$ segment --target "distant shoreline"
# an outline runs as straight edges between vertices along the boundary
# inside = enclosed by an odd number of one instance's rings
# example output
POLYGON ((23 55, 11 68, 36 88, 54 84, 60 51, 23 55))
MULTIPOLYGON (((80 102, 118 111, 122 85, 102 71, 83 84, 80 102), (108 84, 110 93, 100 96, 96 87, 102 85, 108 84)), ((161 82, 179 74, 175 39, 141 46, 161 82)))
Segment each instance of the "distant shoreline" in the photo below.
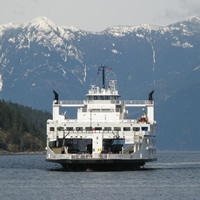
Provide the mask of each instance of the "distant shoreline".
POLYGON ((14 152, 4 151, 0 151, 0 155, 34 155, 34 154, 38 155, 42 154, 46 154, 46 151, 38 151, 32 152, 34 151, 29 152, 25 151, 26 152, 14 152))

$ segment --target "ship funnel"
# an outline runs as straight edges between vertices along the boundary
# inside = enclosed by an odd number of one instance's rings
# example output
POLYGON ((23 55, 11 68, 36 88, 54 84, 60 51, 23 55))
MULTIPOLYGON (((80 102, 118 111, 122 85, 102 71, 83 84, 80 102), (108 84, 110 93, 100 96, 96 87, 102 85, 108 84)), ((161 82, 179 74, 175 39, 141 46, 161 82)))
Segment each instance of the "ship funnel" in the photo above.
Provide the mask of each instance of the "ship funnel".
POLYGON ((53 91, 54 95, 55 95, 54 99, 56 102, 57 105, 58 103, 58 99, 59 101, 58 97, 58 93, 54 90, 53 91))
POLYGON ((149 94, 149 101, 153 101, 153 96, 154 90, 152 90, 149 94))

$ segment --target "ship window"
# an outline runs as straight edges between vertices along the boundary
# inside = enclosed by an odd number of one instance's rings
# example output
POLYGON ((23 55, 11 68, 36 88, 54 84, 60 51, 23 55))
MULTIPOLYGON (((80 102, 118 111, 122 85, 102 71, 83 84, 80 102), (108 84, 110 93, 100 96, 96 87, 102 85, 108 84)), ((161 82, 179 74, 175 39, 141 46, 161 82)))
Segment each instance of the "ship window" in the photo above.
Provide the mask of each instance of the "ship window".
POLYGON ((88 131, 92 131, 92 127, 85 127, 85 130, 88 131))
POLYGON ((116 96, 111 96, 110 99, 113 100, 117 100, 119 98, 116 96))
POLYGON ((94 96, 94 100, 100 100, 102 98, 99 96, 94 96))
POLYGON ((121 127, 114 127, 114 131, 121 131, 121 127))
POLYGON ((140 128, 138 127, 133 127, 133 131, 140 131, 140 128))
POLYGON ((123 131, 130 131, 130 127, 125 127, 124 126, 123 131))
POLYGON ((83 131, 83 127, 76 127, 76 131, 83 131))
POLYGON ((102 127, 95 127, 95 130, 102 130, 102 127))
POLYGON ((104 131, 111 131, 111 127, 104 127, 104 131))
POLYGON ((66 130, 69 131, 73 131, 73 127, 67 127, 66 130))
POLYGON ((105 96, 105 100, 110 100, 110 96, 105 96))
POLYGON ((63 131, 64 129, 64 127, 57 127, 57 131, 63 131))
POLYGON ((148 131, 148 127, 142 127, 142 131, 148 131))
POLYGON ((50 131, 54 131, 54 127, 50 127, 50 131))

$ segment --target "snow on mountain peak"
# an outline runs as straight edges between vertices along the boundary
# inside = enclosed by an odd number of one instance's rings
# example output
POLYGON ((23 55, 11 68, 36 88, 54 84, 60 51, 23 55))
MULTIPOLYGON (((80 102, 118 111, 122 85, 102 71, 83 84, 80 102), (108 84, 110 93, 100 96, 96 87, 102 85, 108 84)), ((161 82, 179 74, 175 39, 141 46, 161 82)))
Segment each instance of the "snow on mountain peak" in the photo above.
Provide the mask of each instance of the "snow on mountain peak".
POLYGON ((29 22, 23 25, 26 26, 38 28, 44 30, 52 29, 56 29, 57 28, 56 24, 52 22, 52 21, 45 17, 40 17, 36 18, 29 22))
POLYGON ((188 18, 184 21, 186 21, 194 23, 200 23, 200 16, 193 16, 188 18))
POLYGON ((159 27, 157 26, 146 24, 142 24, 144 25, 132 26, 115 26, 107 29, 103 32, 106 32, 116 37, 122 37, 134 31, 143 30, 143 31, 151 33, 151 31, 158 31, 159 29, 159 27))

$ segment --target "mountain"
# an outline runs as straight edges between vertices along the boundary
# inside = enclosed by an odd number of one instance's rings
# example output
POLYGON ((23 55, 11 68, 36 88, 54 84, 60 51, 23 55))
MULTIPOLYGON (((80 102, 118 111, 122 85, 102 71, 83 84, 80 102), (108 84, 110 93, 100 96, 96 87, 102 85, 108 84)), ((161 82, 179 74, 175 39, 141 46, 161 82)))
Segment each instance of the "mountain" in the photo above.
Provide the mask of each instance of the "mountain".
MULTIPOLYGON (((11 24, 0 25, 0 66, 2 90, 0 93, 0 98, 38 109, 51 111, 53 96, 52 90, 56 90, 59 94, 59 99, 84 99, 91 83, 101 83, 101 77, 96 75, 98 68, 101 64, 105 64, 112 68, 112 72, 106 71, 106 79, 117 79, 119 92, 123 99, 148 99, 148 93, 153 89, 155 90, 155 118, 158 122, 157 129, 157 145, 159 149, 180 150, 200 150, 198 142, 200 135, 200 118, 198 114, 198 100, 200 97, 200 21, 200 17, 192 17, 183 21, 164 27, 151 25, 129 26, 121 26, 111 27, 101 32, 89 32, 72 27, 58 26, 45 17, 37 18, 32 21, 21 25, 11 24)), ((130 111, 130 117, 138 117, 138 111, 130 111)), ((68 116, 75 117, 70 112, 68 116)))

